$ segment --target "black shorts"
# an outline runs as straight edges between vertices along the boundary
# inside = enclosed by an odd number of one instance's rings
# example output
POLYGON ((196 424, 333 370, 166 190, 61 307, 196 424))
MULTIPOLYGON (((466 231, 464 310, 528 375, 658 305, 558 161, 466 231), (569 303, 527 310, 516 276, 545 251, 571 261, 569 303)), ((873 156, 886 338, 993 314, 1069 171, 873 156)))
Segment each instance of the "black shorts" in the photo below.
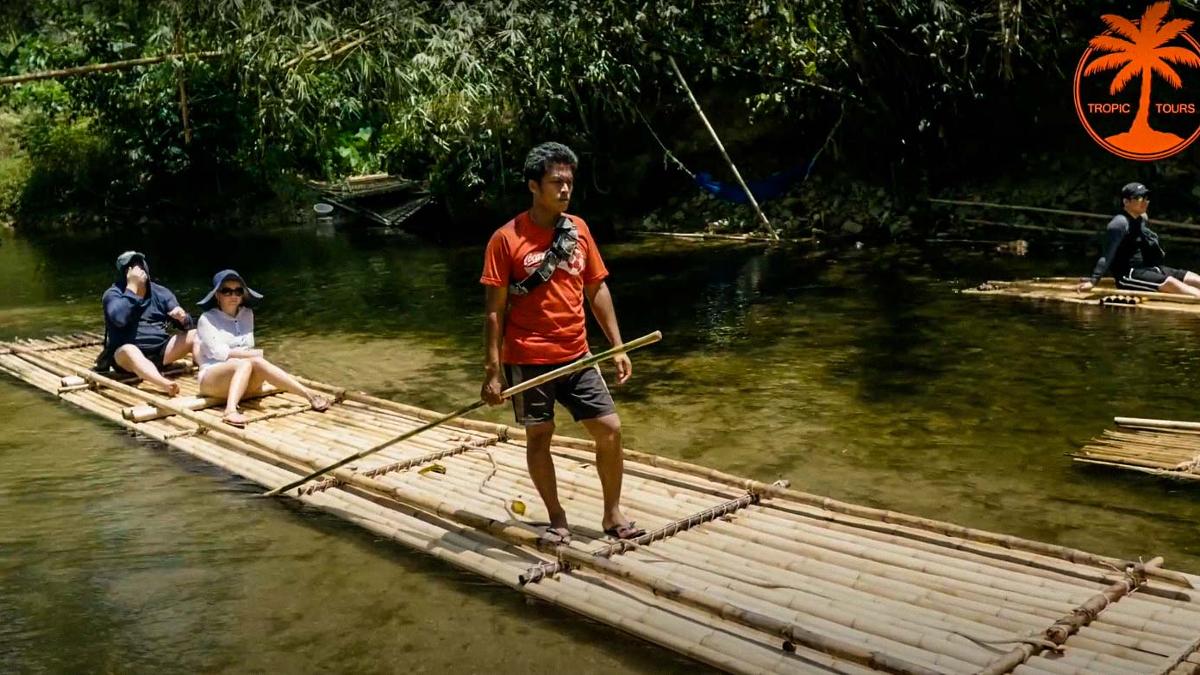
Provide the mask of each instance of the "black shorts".
MULTIPOLYGON (((615 405, 598 367, 593 366, 522 392, 512 397, 513 407, 517 423, 526 426, 553 421, 555 401, 562 403, 577 421, 599 418, 616 412, 615 405)), ((531 365, 505 364, 505 375, 509 386, 514 386, 560 367, 566 364, 546 365, 531 365)))
MULTIPOLYGON (((164 360, 167 347, 170 343, 170 339, 158 345, 150 348, 137 347, 147 359, 151 361, 158 370, 162 371, 164 367, 164 360)), ((132 374, 117 364, 114 356, 111 360, 111 368, 118 373, 125 374, 132 374)))
POLYGON ((1186 278, 1187 271, 1165 266, 1154 266, 1156 267, 1133 268, 1116 278, 1116 284, 1119 289, 1157 292, 1168 278, 1174 278, 1182 282, 1186 278))

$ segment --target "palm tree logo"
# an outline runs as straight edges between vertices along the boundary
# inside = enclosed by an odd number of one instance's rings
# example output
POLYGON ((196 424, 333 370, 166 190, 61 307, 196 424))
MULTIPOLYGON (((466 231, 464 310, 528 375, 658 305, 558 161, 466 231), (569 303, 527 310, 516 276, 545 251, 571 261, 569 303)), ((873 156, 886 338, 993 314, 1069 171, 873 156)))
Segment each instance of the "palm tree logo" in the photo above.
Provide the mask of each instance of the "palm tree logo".
MULTIPOLYGON (((1172 133, 1156 130, 1150 126, 1150 115, 1153 108, 1151 94, 1155 76, 1177 90, 1182 90, 1183 82, 1172 64, 1200 69, 1199 45, 1185 32, 1194 22, 1184 19, 1174 19, 1163 23, 1171 3, 1165 0, 1148 6, 1139 21, 1135 22, 1117 15, 1107 14, 1101 17, 1110 30, 1091 39, 1080 65, 1084 77, 1116 70, 1107 91, 1114 96, 1126 89, 1131 83, 1140 78, 1140 94, 1132 124, 1127 131, 1103 137, 1102 144, 1118 154, 1133 159, 1158 159, 1180 151, 1195 138, 1196 134, 1187 139, 1172 133), (1192 48, 1166 44, 1181 37, 1190 44, 1192 48), (1087 63, 1093 52, 1105 53, 1087 63)), ((1084 113, 1079 101, 1080 71, 1076 73, 1076 106, 1082 118, 1084 113)), ((1096 140, 1101 140, 1085 118, 1085 125, 1096 140)))

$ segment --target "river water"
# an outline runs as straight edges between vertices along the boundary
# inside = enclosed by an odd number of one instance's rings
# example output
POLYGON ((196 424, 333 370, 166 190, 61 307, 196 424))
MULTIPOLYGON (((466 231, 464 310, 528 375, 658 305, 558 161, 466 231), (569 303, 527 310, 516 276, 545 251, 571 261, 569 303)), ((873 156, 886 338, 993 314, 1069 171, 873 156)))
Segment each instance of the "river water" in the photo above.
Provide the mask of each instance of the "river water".
MULTIPOLYGON (((1200 488, 1073 465, 1065 455, 1108 426, 1114 415, 1196 419, 1200 319, 1118 309, 1083 308, 960 295, 954 291, 988 278, 1080 273, 1091 261, 999 258, 987 253, 866 250, 827 255, 810 251, 664 241, 601 242, 625 338, 660 329, 665 340, 634 355, 635 378, 615 392, 630 446, 764 480, 787 478, 800 490, 1123 557, 1164 555, 1170 567, 1200 573, 1200 488)), ((254 486, 156 443, 145 441, 9 378, 0 377, 0 672, 530 672, 695 671, 695 664, 451 568, 320 513, 282 501, 253 500, 254 486)), ((126 247, 148 252, 154 274, 189 305, 202 295, 214 270, 235 266, 267 298, 257 313, 258 337, 272 359, 307 376, 442 411, 474 400, 481 375, 481 246, 437 247, 404 236, 350 235, 291 225, 230 234, 35 242, 0 233, 0 339, 100 328, 98 297, 110 280, 112 258, 126 247)), ((509 422, 505 408, 480 412, 480 418, 509 422)), ((583 435, 569 420, 559 431, 583 435)), ((593 346, 604 347, 593 323, 593 346)))

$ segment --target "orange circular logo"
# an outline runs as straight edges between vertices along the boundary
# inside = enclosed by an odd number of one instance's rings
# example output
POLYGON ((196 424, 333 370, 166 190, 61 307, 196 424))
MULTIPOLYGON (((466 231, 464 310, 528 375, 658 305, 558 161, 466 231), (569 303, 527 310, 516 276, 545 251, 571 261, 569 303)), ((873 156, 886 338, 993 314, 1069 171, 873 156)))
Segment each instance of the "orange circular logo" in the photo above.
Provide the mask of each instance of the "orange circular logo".
POLYGON ((1074 102, 1079 119, 1091 137, 1108 151, 1128 159, 1146 161, 1161 159, 1181 152, 1200 136, 1200 101, 1195 93, 1200 90, 1200 44, 1186 32, 1193 21, 1179 18, 1165 20, 1171 3, 1165 0, 1150 5, 1137 22, 1111 13, 1100 17, 1109 28, 1106 32, 1091 39, 1077 66, 1074 79, 1074 102))

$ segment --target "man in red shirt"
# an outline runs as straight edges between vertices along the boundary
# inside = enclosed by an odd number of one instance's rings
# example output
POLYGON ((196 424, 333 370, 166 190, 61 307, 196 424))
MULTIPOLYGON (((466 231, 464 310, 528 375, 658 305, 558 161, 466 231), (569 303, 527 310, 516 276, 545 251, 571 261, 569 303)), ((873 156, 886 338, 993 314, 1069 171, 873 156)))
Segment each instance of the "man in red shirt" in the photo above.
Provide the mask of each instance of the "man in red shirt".
MULTIPOLYGON (((481 283, 486 287, 485 333, 486 339, 486 369, 480 397, 489 404, 500 404, 504 378, 513 386, 586 355, 588 349, 583 301, 586 296, 596 319, 613 347, 623 343, 610 293, 604 281, 608 273, 585 221, 565 213, 572 192, 577 156, 567 147, 557 143, 543 143, 529 152, 523 172, 532 196, 532 206, 496 231, 487 246, 481 283)), ((550 448, 554 428, 554 402, 562 403, 594 438, 604 503, 602 527, 607 535, 621 539, 635 538, 645 533, 623 516, 619 506, 623 472, 620 418, 598 367, 592 367, 519 394, 512 399, 517 422, 525 426, 527 434, 527 463, 531 478, 547 508, 550 520, 546 538, 555 543, 569 543, 568 521, 557 494, 556 476, 550 448)), ((629 380, 633 365, 624 353, 614 358, 618 384, 629 380)))

